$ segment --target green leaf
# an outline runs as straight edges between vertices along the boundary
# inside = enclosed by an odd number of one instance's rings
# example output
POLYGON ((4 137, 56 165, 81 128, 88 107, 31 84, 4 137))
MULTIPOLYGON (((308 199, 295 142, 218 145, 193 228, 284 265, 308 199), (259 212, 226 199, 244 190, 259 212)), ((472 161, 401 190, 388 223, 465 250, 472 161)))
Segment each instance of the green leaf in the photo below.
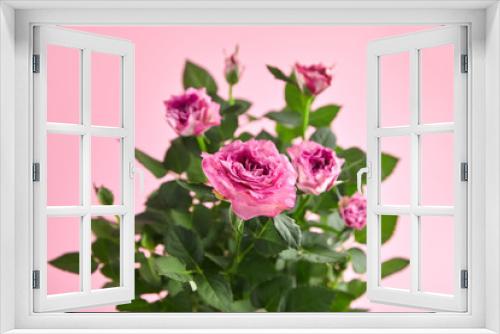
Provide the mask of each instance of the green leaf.
POLYGON ((230 311, 233 301, 233 296, 232 292, 231 287, 228 280, 224 276, 217 274, 213 274, 209 274, 201 275, 195 275, 195 281, 197 285, 197 291, 202 300, 208 304, 222 311, 230 311))
POLYGON ((398 158, 389 154, 383 153, 382 152, 381 159, 381 178, 383 182, 387 177, 391 175, 395 168, 399 160, 398 158))
POLYGON ((366 271, 366 255, 363 250, 362 250, 358 248, 352 248, 348 250, 347 251, 347 252, 350 256, 351 259, 354 272, 359 273, 365 273, 366 271))
POLYGON ((402 258, 393 258, 383 262, 381 266, 381 277, 384 278, 389 276, 404 269, 408 266, 410 261, 408 259, 402 258))
POLYGON ((295 85, 288 83, 287 83, 285 87, 285 98, 287 105, 290 109, 301 113, 304 111, 306 103, 305 97, 302 91, 295 85))
POLYGON ((293 139, 294 139, 301 136, 302 132, 300 127, 290 128, 279 123, 277 123, 276 126, 276 132, 280 140, 285 143, 291 143, 293 139))
POLYGON ((203 184, 188 183, 180 180, 177 180, 178 184, 185 189, 194 192, 196 198, 203 202, 212 202, 217 200, 212 190, 212 188, 203 184))
POLYGON ((121 311, 122 312, 159 312, 161 311, 160 304, 159 302, 153 303, 151 303, 141 298, 136 298, 131 301, 131 302, 127 304, 117 305, 117 310, 121 311))
POLYGON ((119 262, 120 252, 120 247, 119 243, 114 242, 107 239, 99 238, 93 242, 91 247, 92 249, 92 256, 96 258, 101 262, 106 263, 119 262))
POLYGON ((165 155, 163 163, 164 167, 168 170, 170 170, 180 174, 188 169, 190 162, 190 155, 186 149, 184 145, 181 136, 171 142, 171 144, 165 155))
POLYGON ((238 274, 247 281, 253 286, 259 283, 270 279, 276 275, 275 265, 275 261, 269 258, 266 258, 256 253, 251 253, 249 256, 245 257, 238 267, 238 274))
POLYGON ((189 270, 187 270, 185 265, 178 259, 172 256, 163 256, 155 259, 155 266, 156 270, 159 275, 166 276, 174 280, 181 282, 188 282, 192 280, 192 277, 189 270))
POLYGON ((285 311, 290 312, 329 312, 336 295, 334 291, 324 287, 318 286, 303 286, 292 289, 288 292, 285 311))
POLYGON ((366 291, 367 286, 365 281, 363 281, 356 279, 352 279, 354 280, 349 281, 347 285, 347 288, 348 292, 354 296, 354 298, 358 298, 362 296, 366 291))
POLYGON ((189 212, 187 211, 183 211, 175 209, 168 209, 166 212, 166 218, 169 223, 175 225, 181 226, 187 229, 192 229, 192 225, 191 216, 189 212))
POLYGON ((200 237, 194 232, 183 227, 174 225, 169 227, 167 230, 165 241, 165 248, 168 253, 180 259, 189 264, 195 264, 202 261, 204 252, 200 237))
POLYGON ((229 105, 228 103, 223 105, 221 109, 221 113, 223 116, 228 115, 233 115, 238 116, 242 114, 243 114, 249 110, 252 104, 248 101, 239 99, 235 99, 234 103, 233 105, 229 105))
POLYGON ((345 227, 344 221, 343 220, 340 216, 338 212, 339 211, 334 211, 334 212, 328 215, 323 215, 320 217, 320 221, 330 227, 335 231, 339 232, 343 230, 345 227))
POLYGON ((228 114, 223 117, 221 123, 220 128, 222 135, 223 140, 229 139, 233 139, 234 133, 238 127, 238 116, 235 114, 228 114))
POLYGON ((299 226, 295 222, 295 220, 284 214, 280 214, 274 218, 274 225, 276 229, 285 242, 287 243, 289 247, 298 248, 301 243, 301 230, 299 226))
POLYGON ((273 142, 277 147, 280 147, 281 143, 279 139, 271 135, 271 134, 264 130, 262 130, 255 138, 255 139, 262 140, 269 140, 273 142))
POLYGON ((217 93, 217 84, 213 78, 206 69, 189 61, 186 61, 183 73, 183 83, 184 89, 191 88, 189 87, 198 88, 205 87, 208 94, 213 95, 217 93))
MULTIPOLYGON (((161 278, 157 272, 155 266, 155 262, 154 258, 151 257, 147 258, 143 255, 139 260, 140 265, 139 272, 141 277, 150 285, 154 287, 159 287, 161 284, 161 278)), ((137 253, 136 256, 137 258, 137 253)))
POLYGON ((297 261, 303 260, 314 263, 344 263, 347 259, 347 255, 343 254, 330 249, 319 248, 317 249, 303 249, 298 251, 290 248, 281 252, 280 255, 281 258, 286 260, 297 261))
POLYGON ((313 141, 318 143, 324 146, 329 148, 334 149, 336 145, 336 138, 330 128, 318 128, 312 135, 310 139, 313 141))
POLYGON ((207 179, 205 175, 201 166, 201 163, 202 159, 198 156, 191 154, 190 158, 190 162, 187 171, 187 176, 189 181, 193 183, 205 183, 207 179))
MULTIPOLYGON (((384 244, 391 239, 396 229, 398 216, 392 215, 382 215, 381 218, 381 243, 384 244)), ((359 230, 355 230, 354 234, 356 242, 363 244, 366 244, 366 225, 363 229, 359 230)))
POLYGON ((296 111, 294 111, 290 109, 284 109, 284 110, 277 112, 269 112, 264 116, 279 123, 283 125, 287 125, 293 127, 294 127, 298 126, 302 124, 302 117, 300 113, 296 111))
POLYGON ((290 77, 285 74, 278 68, 270 65, 266 65, 267 68, 274 77, 279 80, 284 81, 291 84, 295 84, 294 80, 290 77))
POLYGON ((135 151, 135 157, 137 160, 139 162, 157 178, 161 178, 166 175, 167 171, 162 162, 152 157, 140 150, 136 148, 135 151))
POLYGON ((175 181, 169 181, 162 184, 159 189, 151 194, 146 203, 148 207, 160 210, 165 210, 169 208, 174 208, 182 210, 186 210, 190 207, 192 200, 188 190, 185 189, 181 186, 175 181))
POLYGON ((353 295, 347 292, 339 290, 334 290, 335 295, 334 300, 331 306, 330 311, 333 312, 345 312, 349 311, 349 308, 351 303, 355 298, 353 295))
POLYGON ((91 223, 91 228, 94 235, 98 238, 102 238, 110 240, 114 242, 119 242, 120 233, 119 231, 118 224, 114 222, 108 220, 102 217, 92 218, 91 223))
MULTIPOLYGON (((50 264, 58 269, 72 273, 79 274, 79 252, 69 252, 71 253, 66 253, 54 259, 49 261, 50 264)), ((94 273, 97 269, 97 263, 91 258, 91 269, 94 273)))
POLYGON ((231 307, 231 312, 236 312, 240 313, 251 312, 255 311, 255 307, 254 307, 249 299, 241 299, 243 300, 234 301, 231 307))
POLYGON ((281 308, 284 307, 283 302, 287 291, 292 288, 292 277, 287 275, 283 275, 261 283, 252 291, 251 296, 251 300, 253 305, 258 308, 264 309, 270 312, 280 311, 281 308))
POLYGON ((101 187, 95 187, 96 194, 98 200, 101 205, 112 205, 114 201, 114 196, 110 189, 107 188, 103 186, 99 186, 101 187))
POLYGON ((309 124, 317 128, 324 127, 330 127, 331 123, 335 118, 339 111, 341 107, 338 105, 328 105, 321 107, 315 111, 311 112, 309 116, 309 124))
POLYGON ((279 234, 275 228, 269 227, 270 223, 266 223, 266 226, 263 233, 255 240, 255 248, 258 253, 266 257, 275 256, 283 250, 287 248, 287 244, 279 234))

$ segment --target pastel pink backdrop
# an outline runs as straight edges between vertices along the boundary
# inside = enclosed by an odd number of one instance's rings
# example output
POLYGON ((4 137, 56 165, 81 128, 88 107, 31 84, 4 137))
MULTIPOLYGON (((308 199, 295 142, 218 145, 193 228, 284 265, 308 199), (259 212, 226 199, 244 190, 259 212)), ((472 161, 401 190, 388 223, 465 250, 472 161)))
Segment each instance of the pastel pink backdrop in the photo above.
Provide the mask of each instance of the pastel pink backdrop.
MULTIPOLYGON (((227 88, 223 75, 224 50, 231 52, 235 45, 240 45, 240 58, 245 67, 241 81, 234 90, 236 96, 252 101, 251 115, 258 117, 284 106, 283 83, 272 78, 264 65, 271 64, 288 71, 296 61, 306 64, 319 62, 335 66, 333 85, 318 97, 313 107, 328 103, 341 104, 342 109, 332 127, 342 147, 358 146, 366 149, 366 43, 381 38, 421 30, 429 27, 371 26, 273 26, 261 27, 172 26, 168 27, 82 27, 72 28, 130 40, 135 46, 135 112, 136 146, 160 160, 175 134, 164 120, 163 100, 182 91, 182 71, 186 58, 207 68, 217 80, 220 95, 226 96, 227 88)), ((423 52, 422 64, 424 122, 451 121, 453 91, 451 86, 453 73, 450 61, 450 46, 423 52)), ((451 292, 452 222, 449 218, 431 218, 424 220, 422 232, 425 244, 424 250, 423 285, 427 291, 451 292)), ((50 121, 78 122, 78 94, 79 88, 78 57, 69 50, 58 50, 49 59, 49 69, 55 69, 49 77, 48 105, 50 121)), ((441 135, 442 140, 423 139, 423 201, 427 204, 452 204, 450 171, 452 142, 449 135, 441 135)), ((94 124, 116 126, 119 122, 119 71, 116 58, 96 53, 92 59, 92 120, 94 124)), ((78 139, 53 136, 49 140, 49 202, 53 204, 75 204, 79 199, 71 194, 78 193, 78 182, 71 181, 78 172, 78 156, 68 154, 78 146, 78 139)), ((400 125, 409 122, 408 58, 404 54, 382 61, 382 125, 400 125)), ((410 156, 408 138, 389 138, 382 141, 383 151, 399 156, 400 162, 394 174, 384 183, 382 193, 384 203, 401 204, 409 202, 410 156)), ((117 160, 119 156, 119 142, 113 139, 94 139, 92 143, 92 179, 95 184, 109 186, 118 196, 120 192, 117 160)), ((65 252, 77 250, 79 238, 75 220, 49 221, 49 240, 48 258, 52 259, 65 252)), ((383 248, 383 259, 397 256, 409 257, 410 231, 407 217, 401 217, 395 235, 383 248)), ((78 290, 78 278, 49 266, 49 293, 55 293, 78 290)), ((137 185, 135 207, 141 213, 146 196, 161 183, 146 171, 144 175, 144 191, 137 185)), ((368 308, 372 311, 409 311, 413 309, 370 303, 364 296, 354 303, 353 307, 368 308)), ((384 280, 383 286, 409 288, 410 276, 408 269, 384 280)), ((241 126, 239 131, 259 132, 263 128, 273 132, 272 122, 261 121, 241 126)), ((107 280, 99 274, 94 274, 92 286, 97 287, 107 280)), ((112 306, 92 310, 113 311, 112 306)), ((350 271, 346 276, 355 277, 350 271)))

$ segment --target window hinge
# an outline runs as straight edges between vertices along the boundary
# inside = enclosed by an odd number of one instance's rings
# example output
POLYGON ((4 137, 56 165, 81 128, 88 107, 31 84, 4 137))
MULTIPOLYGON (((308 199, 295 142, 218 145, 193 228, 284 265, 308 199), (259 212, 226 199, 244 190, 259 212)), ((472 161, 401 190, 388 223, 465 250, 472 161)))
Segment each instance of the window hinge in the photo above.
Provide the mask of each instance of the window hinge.
POLYGON ((32 288, 35 289, 39 289, 40 287, 40 271, 38 270, 33 270, 32 275, 32 288))
POLYGON ((461 56, 461 72, 464 73, 468 73, 468 55, 465 54, 461 56))
POLYGON ((32 72, 35 73, 39 73, 40 71, 40 56, 36 54, 34 54, 32 58, 32 72))
POLYGON ((461 181, 468 181, 468 173, 469 175, 468 167, 468 163, 464 162, 462 162, 461 165, 461 181))
POLYGON ((32 178, 33 182, 39 182, 40 180, 40 164, 38 163, 33 163, 32 170, 32 178))
POLYGON ((463 289, 467 289, 468 287, 468 270, 461 270, 461 288, 463 289))

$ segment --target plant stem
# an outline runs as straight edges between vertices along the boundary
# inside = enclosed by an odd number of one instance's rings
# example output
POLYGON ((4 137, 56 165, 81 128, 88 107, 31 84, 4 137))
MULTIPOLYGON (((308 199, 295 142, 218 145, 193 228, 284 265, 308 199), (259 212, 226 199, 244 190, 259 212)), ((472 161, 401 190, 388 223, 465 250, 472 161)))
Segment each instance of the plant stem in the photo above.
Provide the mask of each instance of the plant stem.
POLYGON ((235 222, 235 231, 236 247, 232 265, 231 266, 230 272, 235 272, 237 269, 240 262, 240 251, 244 228, 243 220, 241 218, 237 218, 235 222))
POLYGON ((304 217, 303 216, 305 212, 305 209, 307 205, 311 198, 311 196, 307 194, 305 194, 300 197, 300 201, 297 209, 295 213, 294 214, 294 218, 297 220, 299 220, 304 217))
POLYGON ((313 101, 313 97, 311 96, 306 99, 306 102, 304 107, 302 123, 302 138, 305 139, 306 137, 306 133, 309 123, 309 117, 311 105, 313 101))
POLYGON ((335 188, 336 195, 337 195, 339 201, 342 197, 342 196, 337 186, 333 187, 335 188))
POLYGON ((234 105, 235 101, 234 102, 233 91, 233 86, 231 83, 229 86, 228 97, 228 101, 230 106, 234 105))
POLYGON ((207 152, 207 148, 205 143, 204 136, 202 135, 198 136, 196 136, 197 141, 200 149, 202 152, 207 152))

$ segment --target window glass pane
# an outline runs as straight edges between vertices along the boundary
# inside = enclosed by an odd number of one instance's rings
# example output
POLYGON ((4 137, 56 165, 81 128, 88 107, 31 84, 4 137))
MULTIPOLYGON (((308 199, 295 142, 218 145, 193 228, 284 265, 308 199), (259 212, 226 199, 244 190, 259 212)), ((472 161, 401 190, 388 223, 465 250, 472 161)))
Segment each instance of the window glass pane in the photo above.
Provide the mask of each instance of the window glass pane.
POLYGON ((453 181, 455 176, 454 157, 454 146, 453 142, 454 138, 453 134, 449 133, 441 133, 439 134, 425 134, 420 137, 421 153, 421 189, 420 193, 421 199, 420 201, 421 205, 448 205, 452 206, 454 203, 454 186, 453 181))
POLYGON ((94 191, 91 199, 93 204, 122 204, 121 195, 122 167, 122 142, 120 138, 102 137, 92 137, 91 142, 91 152, 92 166, 91 170, 92 176, 92 184, 94 188, 103 186, 111 191, 114 200, 113 203, 100 203, 94 191))
POLYGON ((453 294, 454 286, 454 272, 453 268, 454 260, 454 221, 452 216, 423 216, 420 218, 421 250, 421 258, 420 262, 421 270, 421 283, 420 290, 426 292, 432 292, 448 294, 453 294))
POLYGON ((121 83, 121 68, 122 57, 120 56, 95 52, 92 52, 91 59, 92 78, 91 83, 92 101, 91 105, 92 109, 92 124, 119 127, 121 126, 121 92, 122 88, 121 83))
POLYGON ((47 222, 47 257, 48 261, 47 270, 47 294, 56 294, 80 291, 79 265, 80 233, 81 217, 48 217, 47 222))
MULTIPOLYGON (((379 139, 380 147, 381 152, 392 155, 399 159, 397 164, 394 170, 390 176, 382 182, 380 190, 380 204, 389 205, 409 205, 410 203, 411 160, 411 144, 409 136, 399 136, 397 137, 383 137, 379 139)), ((382 178, 384 165, 382 160, 380 170, 382 178)))
POLYGON ((80 136, 73 135, 47 134, 47 205, 51 206, 62 205, 80 205, 80 199, 80 136))
POLYGON ((382 279, 380 285, 383 287, 395 288, 409 290, 411 286, 411 278, 409 266, 400 271, 390 274, 398 265, 402 265, 405 261, 409 261, 411 253, 411 230, 410 217, 407 215, 397 216, 385 215, 380 217, 381 244, 395 227, 394 233, 391 238, 387 240, 385 244, 382 244, 380 253, 381 263, 381 275, 382 279), (387 276, 383 278, 385 272, 387 276))
POLYGON ((97 270, 92 273, 91 282, 91 288, 96 289, 116 287, 120 286, 120 228, 121 216, 94 216, 91 223, 93 236, 92 251, 92 259, 97 265, 97 270))
POLYGON ((403 125, 410 125, 410 119, 409 101, 410 93, 410 75, 409 52, 380 56, 379 61, 380 80, 379 93, 379 112, 380 126, 383 127, 403 125))
POLYGON ((453 45, 444 45, 439 47, 420 49, 420 101, 421 123, 449 122, 453 121, 454 95, 454 49, 453 45))
POLYGON ((51 122, 72 123, 80 123, 80 77, 81 67, 80 63, 81 49, 69 48, 53 45, 48 45, 47 50, 47 121, 51 122))

